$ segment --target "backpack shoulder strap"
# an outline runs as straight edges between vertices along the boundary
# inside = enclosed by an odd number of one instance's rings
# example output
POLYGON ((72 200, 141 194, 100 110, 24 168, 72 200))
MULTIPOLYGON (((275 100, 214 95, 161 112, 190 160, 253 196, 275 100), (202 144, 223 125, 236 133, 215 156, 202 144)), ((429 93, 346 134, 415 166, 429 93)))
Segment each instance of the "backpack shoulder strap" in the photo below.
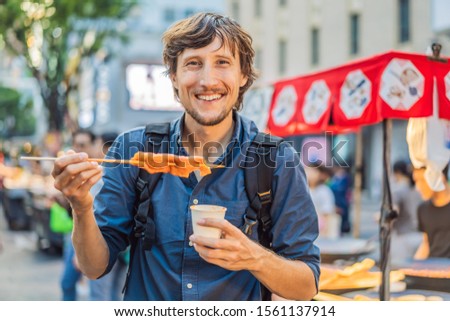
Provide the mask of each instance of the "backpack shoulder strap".
MULTIPOLYGON (((154 219, 153 207, 151 203, 151 194, 163 173, 150 174, 140 167, 136 183, 136 199, 134 209, 134 226, 132 235, 130 235, 130 256, 128 269, 124 286, 123 285, 122 294, 127 291, 129 281, 132 268, 132 264, 134 255, 139 239, 141 239, 142 248, 146 251, 150 251, 156 238, 156 229, 154 219)), ((145 131, 144 152, 163 153, 168 153, 169 149, 170 129, 170 123, 155 123, 146 125, 145 131)))
MULTIPOLYGON (((244 217, 244 224, 241 229, 245 234, 250 235, 254 227, 258 222, 258 239, 260 244, 267 248, 271 248, 272 239, 271 241, 270 231, 272 223, 270 211, 272 200, 272 192, 271 188, 274 171, 276 167, 276 154, 282 139, 278 137, 259 132, 249 147, 246 154, 248 162, 245 167, 245 187, 250 204, 250 207, 244 217)), ((261 283, 261 297, 263 301, 271 301, 271 292, 261 283)))
MULTIPOLYGON (((135 207, 136 207, 134 219, 135 223, 133 236, 137 239, 141 237, 144 250, 150 250, 155 240, 156 232, 154 221, 153 208, 151 202, 151 195, 162 174, 163 173, 150 174, 143 169, 139 169, 139 173, 136 184, 137 194, 138 195, 135 207)), ((145 129, 145 142, 144 151, 146 152, 159 153, 167 153, 169 150, 170 123, 159 123, 155 124, 148 124, 145 129)))
POLYGON ((283 140, 279 137, 274 136, 259 132, 251 144, 247 151, 247 160, 249 160, 245 168, 245 187, 250 204, 249 210, 244 217, 244 225, 242 228, 243 232, 250 236, 253 227, 258 221, 258 236, 260 244, 266 247, 270 248, 271 240, 269 234, 272 223, 270 213, 270 208, 272 200, 272 192, 271 187, 272 183, 273 173, 276 167, 276 155, 278 147, 283 140))
MULTIPOLYGON (((169 151, 170 123, 166 122, 167 123, 151 123, 146 126, 145 131, 145 139, 144 152, 161 153, 168 153, 169 151)), ((139 172, 137 187, 139 191, 143 190, 142 185, 147 183, 147 187, 150 196, 157 183, 162 174, 163 173, 158 173, 150 175, 148 172, 141 168, 140 167, 139 172)))

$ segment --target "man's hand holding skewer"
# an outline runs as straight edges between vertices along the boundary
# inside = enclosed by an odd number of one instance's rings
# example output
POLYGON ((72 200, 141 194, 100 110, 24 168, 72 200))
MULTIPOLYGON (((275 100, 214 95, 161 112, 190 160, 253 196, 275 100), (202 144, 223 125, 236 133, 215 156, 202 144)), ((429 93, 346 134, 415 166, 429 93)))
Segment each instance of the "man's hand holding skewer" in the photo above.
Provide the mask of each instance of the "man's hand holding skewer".
POLYGON ((92 209, 93 203, 93 198, 90 192, 91 187, 97 183, 102 178, 102 167, 96 162, 89 162, 87 153, 76 153, 70 149, 64 156, 58 158, 55 162, 52 174, 55 180, 54 185, 68 200, 74 212, 80 214, 92 209))

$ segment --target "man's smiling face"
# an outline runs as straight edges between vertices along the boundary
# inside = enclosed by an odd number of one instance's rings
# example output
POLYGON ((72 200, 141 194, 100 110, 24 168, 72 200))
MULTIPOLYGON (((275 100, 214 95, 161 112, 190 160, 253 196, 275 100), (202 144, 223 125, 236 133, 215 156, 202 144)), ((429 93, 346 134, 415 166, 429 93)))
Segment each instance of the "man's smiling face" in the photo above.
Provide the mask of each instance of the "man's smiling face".
POLYGON ((229 116, 238 99, 239 88, 245 85, 247 81, 247 77, 242 74, 239 59, 239 54, 231 52, 229 46, 225 41, 222 45, 220 38, 216 37, 210 44, 204 47, 196 49, 186 49, 177 57, 177 68, 176 73, 171 75, 173 86, 177 89, 180 102, 183 106, 188 114, 199 124, 205 126, 213 126, 220 123, 229 116))

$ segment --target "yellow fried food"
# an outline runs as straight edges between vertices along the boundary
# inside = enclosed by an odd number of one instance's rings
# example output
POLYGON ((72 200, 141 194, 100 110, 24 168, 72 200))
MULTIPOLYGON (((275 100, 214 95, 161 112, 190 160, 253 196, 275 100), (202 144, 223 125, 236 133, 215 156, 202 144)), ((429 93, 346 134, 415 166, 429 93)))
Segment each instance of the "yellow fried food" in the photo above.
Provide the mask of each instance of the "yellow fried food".
MULTIPOLYGON (((326 267, 322 269, 322 273, 319 282, 319 290, 337 290, 348 289, 369 288, 379 286, 381 283, 382 273, 377 271, 377 272, 370 271, 375 265, 375 261, 371 259, 366 259, 361 262, 356 263, 343 269, 328 268, 326 267)), ((390 276, 391 283, 400 281, 405 278, 404 274, 400 271, 391 271, 390 276)))
POLYGON ((375 266, 375 261, 372 259, 367 258, 362 261, 363 262, 358 262, 348 267, 344 268, 344 270, 338 272, 339 275, 344 276, 350 276, 362 271, 367 271, 371 269, 371 268, 375 266))

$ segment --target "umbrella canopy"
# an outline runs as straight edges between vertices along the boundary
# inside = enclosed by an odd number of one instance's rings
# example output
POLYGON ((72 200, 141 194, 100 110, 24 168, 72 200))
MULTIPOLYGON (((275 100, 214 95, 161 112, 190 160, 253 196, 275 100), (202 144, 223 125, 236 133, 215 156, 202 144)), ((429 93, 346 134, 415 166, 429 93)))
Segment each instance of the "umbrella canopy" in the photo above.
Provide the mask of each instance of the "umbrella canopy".
POLYGON ((425 55, 415 54, 396 51, 392 51, 345 64, 341 66, 310 74, 280 81, 274 83, 272 98, 268 106, 266 131, 281 137, 309 133, 318 133, 330 130, 337 133, 355 130, 360 126, 379 123, 384 119, 407 119, 413 117, 427 117, 433 114, 433 87, 435 78, 438 95, 439 111, 438 117, 445 119, 450 119, 450 64, 444 59, 435 60, 425 55))

